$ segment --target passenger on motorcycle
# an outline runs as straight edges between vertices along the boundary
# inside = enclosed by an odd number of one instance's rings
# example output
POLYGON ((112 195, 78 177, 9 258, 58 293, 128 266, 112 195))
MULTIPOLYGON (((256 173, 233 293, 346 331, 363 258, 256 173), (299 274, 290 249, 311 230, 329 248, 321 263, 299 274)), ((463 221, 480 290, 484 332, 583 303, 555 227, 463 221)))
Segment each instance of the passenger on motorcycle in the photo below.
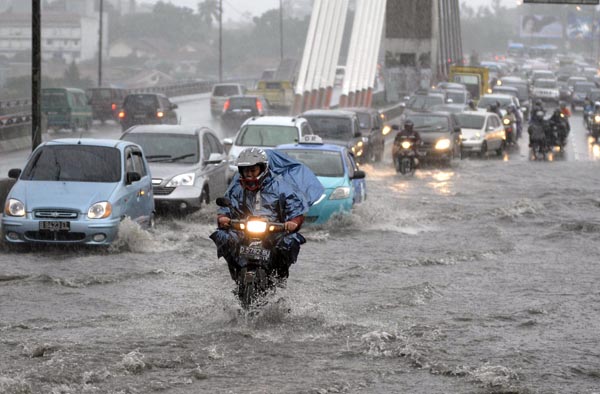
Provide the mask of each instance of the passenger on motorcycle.
POLYGON ((398 125, 392 125, 392 130, 398 131, 395 137, 394 142, 392 148, 392 157, 395 159, 401 148, 402 141, 409 139, 412 143, 411 149, 414 151, 415 157, 415 165, 418 165, 418 159, 419 155, 418 148, 422 142, 420 135, 414 128, 414 123, 409 119, 404 122, 403 130, 399 131, 398 125))
POLYGON ((563 114, 560 109, 556 109, 553 114, 548 121, 548 126, 546 129, 546 137, 548 142, 550 146, 555 146, 557 145, 563 147, 566 145, 566 140, 568 133, 566 122, 563 114))
POLYGON ((543 105, 543 103, 541 99, 536 99, 533 106, 531 110, 530 120, 528 121, 532 122, 536 116, 536 114, 538 111, 542 111, 542 118, 545 114, 545 111, 543 105))
MULTIPOLYGON (((235 178, 224 195, 231 201, 231 205, 246 216, 260 216, 267 217, 269 221, 284 223, 286 232, 270 234, 263 242, 264 248, 272 248, 275 254, 273 260, 276 265, 273 269, 276 277, 281 280, 285 280, 289 274, 289 268, 296 260, 300 250, 300 245, 306 242, 305 238, 298 232, 304 222, 304 215, 308 210, 308 205, 298 193, 297 188, 284 180, 282 176, 275 176, 270 169, 267 153, 261 148, 246 148, 239 155, 235 163, 239 172, 239 183, 235 178)), ((233 209, 221 207, 218 211, 217 221, 218 229, 210 237, 216 244, 218 257, 224 257, 227 262, 232 279, 236 280, 238 276, 238 271, 246 265, 246 261, 238 254, 243 235, 237 231, 231 228, 231 219, 237 217, 233 209)))
POLYGON ((529 137, 529 147, 534 147, 535 145, 539 145, 545 149, 546 143, 546 137, 544 116, 544 112, 542 110, 538 110, 532 114, 532 118, 529 125, 528 129, 529 137))
POLYGON ((491 104, 488 108, 488 112, 495 113, 496 113, 501 120, 503 117, 503 113, 502 113, 500 104, 497 101, 495 104, 491 104))
POLYGON ((566 119, 567 117, 567 124, 568 122, 568 118, 570 118, 571 114, 571 112, 569 108, 567 106, 565 102, 561 101, 560 104, 560 110, 566 119))

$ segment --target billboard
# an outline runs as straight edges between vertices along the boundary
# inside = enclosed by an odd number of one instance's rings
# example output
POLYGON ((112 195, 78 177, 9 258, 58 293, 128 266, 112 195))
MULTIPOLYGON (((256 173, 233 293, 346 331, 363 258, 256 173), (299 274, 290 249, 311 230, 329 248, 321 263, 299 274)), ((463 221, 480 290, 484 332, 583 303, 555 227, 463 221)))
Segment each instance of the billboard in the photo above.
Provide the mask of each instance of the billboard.
POLYGON ((593 26, 593 19, 591 15, 583 15, 580 13, 569 13, 567 21, 567 31, 566 29, 567 38, 571 40, 591 40, 593 33, 592 34, 593 26))
POLYGON ((523 38, 531 37, 546 38, 563 38, 563 26, 560 19, 556 16, 551 15, 529 14, 521 16, 520 31, 520 37, 523 38))

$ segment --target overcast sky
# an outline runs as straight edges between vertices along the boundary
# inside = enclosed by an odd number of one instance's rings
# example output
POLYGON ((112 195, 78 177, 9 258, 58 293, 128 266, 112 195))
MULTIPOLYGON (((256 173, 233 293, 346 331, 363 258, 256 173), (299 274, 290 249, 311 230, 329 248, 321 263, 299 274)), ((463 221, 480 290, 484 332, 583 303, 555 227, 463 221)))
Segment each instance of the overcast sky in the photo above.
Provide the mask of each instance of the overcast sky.
MULTIPOLYGON (((249 12, 255 16, 261 15, 268 10, 279 7, 279 0, 223 0, 223 5, 225 20, 229 19, 240 20, 243 14, 249 12)), ((194 10, 197 10, 197 4, 204 1, 202 0, 161 0, 164 2, 169 2, 177 6, 185 6, 194 10)), ((466 1, 466 3, 473 7, 478 7, 481 5, 490 5, 493 0, 459 0, 459 3, 466 1)), ((516 5, 517 0, 501 0, 504 7, 512 7, 516 5)), ((155 3, 160 0, 137 0, 141 3, 155 3)))

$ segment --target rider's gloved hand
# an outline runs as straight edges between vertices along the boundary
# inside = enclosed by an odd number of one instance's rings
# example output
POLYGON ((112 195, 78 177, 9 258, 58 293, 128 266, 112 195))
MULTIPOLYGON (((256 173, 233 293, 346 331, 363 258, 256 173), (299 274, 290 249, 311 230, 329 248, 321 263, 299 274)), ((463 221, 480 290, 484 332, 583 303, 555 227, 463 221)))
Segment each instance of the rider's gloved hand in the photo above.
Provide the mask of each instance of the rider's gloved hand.
POLYGON ((225 216, 219 216, 217 220, 218 222, 218 227, 221 228, 227 228, 229 227, 231 223, 231 219, 229 217, 225 216))

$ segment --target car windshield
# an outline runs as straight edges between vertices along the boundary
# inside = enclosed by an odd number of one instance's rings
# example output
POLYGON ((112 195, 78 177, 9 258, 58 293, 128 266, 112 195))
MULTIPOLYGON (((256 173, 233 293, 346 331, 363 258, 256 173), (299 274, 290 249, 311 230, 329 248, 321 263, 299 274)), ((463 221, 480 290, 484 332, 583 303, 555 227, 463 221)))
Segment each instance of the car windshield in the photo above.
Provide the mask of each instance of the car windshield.
POLYGON ((123 106, 127 109, 147 110, 145 109, 155 110, 158 106, 157 97, 153 95, 131 95, 126 97, 123 106))
POLYGON ((461 113, 456 115, 458 119, 459 123, 462 128, 475 129, 479 129, 483 128, 484 123, 485 119, 485 116, 478 115, 474 114, 461 113))
POLYGON ((466 95, 464 91, 451 91, 447 90, 446 93, 447 100, 450 99, 454 103, 461 104, 465 104, 466 102, 466 95))
POLYGON ((230 104, 229 109, 255 109, 256 107, 256 101, 257 101, 256 97, 233 97, 228 100, 230 100, 230 104))
POLYGON ((360 128, 363 129, 371 129, 371 118, 369 114, 365 113, 357 112, 357 115, 359 120, 360 128))
POLYGON ((341 140, 347 141, 352 139, 352 126, 351 119, 339 117, 317 116, 305 116, 314 132, 324 139, 341 140))
POLYGON ((219 85, 221 86, 216 86, 214 87, 213 96, 227 97, 230 96, 236 95, 240 93, 238 87, 234 85, 219 85))
POLYGON ((109 89, 95 89, 91 91, 91 97, 94 99, 106 100, 106 99, 110 100, 112 96, 111 95, 111 90, 109 89))
POLYGON ((595 85, 590 83, 590 84, 584 83, 586 84, 577 83, 574 87, 574 91, 580 93, 586 93, 591 91, 591 89, 595 88, 595 85))
POLYGON ((253 146, 274 147, 278 145, 286 144, 295 142, 299 139, 298 130, 294 127, 289 126, 267 125, 259 125, 251 124, 243 127, 236 141, 236 145, 241 146, 253 146))
POLYGON ((544 88, 555 89, 557 88, 557 84, 556 81, 550 80, 536 80, 534 83, 534 87, 544 88))
POLYGON ((316 176, 329 177, 342 177, 344 173, 343 161, 340 152, 319 150, 309 150, 292 149, 288 150, 282 150, 284 153, 308 166, 316 176))
POLYGON ((422 131, 433 131, 448 130, 448 120, 445 116, 427 115, 422 115, 420 116, 411 116, 409 119, 413 122, 415 130, 422 131))
POLYGON ((498 102, 500 103, 501 107, 504 107, 509 105, 513 103, 512 102, 510 98, 504 97, 495 97, 485 96, 481 98, 480 99, 477 106, 479 108, 487 108, 492 105, 495 105, 497 101, 498 102))
POLYGON ((121 156, 119 149, 108 147, 77 145, 54 145, 43 147, 37 151, 24 170, 22 179, 36 181, 61 181, 84 182, 105 182, 110 183, 119 182, 121 178, 121 156))
POLYGON ((66 93, 63 91, 43 91, 42 94, 42 108, 59 107, 66 107, 68 106, 66 93))
POLYGON ((194 135, 167 133, 128 133, 122 139, 133 142, 141 146, 146 156, 147 162, 175 162, 185 164, 199 163, 199 150, 198 137, 194 135))
POLYGON ((406 107, 410 109, 428 109, 436 105, 444 104, 444 99, 440 96, 425 96, 419 95, 417 96, 413 96, 408 102, 406 107))

